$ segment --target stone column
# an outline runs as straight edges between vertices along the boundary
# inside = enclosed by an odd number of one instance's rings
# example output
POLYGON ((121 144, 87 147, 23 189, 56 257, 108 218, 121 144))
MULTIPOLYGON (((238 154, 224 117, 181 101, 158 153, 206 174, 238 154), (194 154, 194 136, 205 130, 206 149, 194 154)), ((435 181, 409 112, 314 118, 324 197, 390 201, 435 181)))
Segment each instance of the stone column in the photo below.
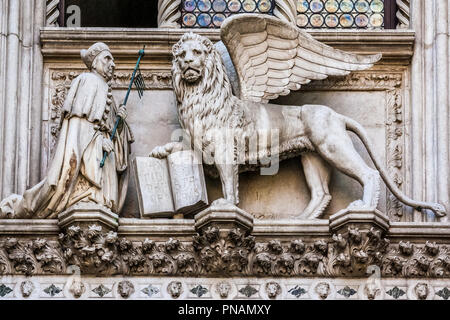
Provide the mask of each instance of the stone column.
POLYGON ((179 20, 181 17, 181 13, 180 8, 181 4, 181 0, 158 0, 158 28, 180 28, 181 26, 179 20))
POLYGON ((398 20, 397 28, 400 29, 409 29, 410 27, 410 20, 411 16, 410 9, 410 0, 396 0, 397 7, 398 9, 396 15, 396 16, 398 20))
POLYGON ((5 96, 2 102, 4 106, 4 117, 2 125, 3 129, 2 158, 2 198, 14 192, 16 188, 16 183, 15 178, 16 174, 16 140, 18 96, 18 92, 19 82, 18 83, 19 69, 20 40, 19 38, 20 0, 8 0, 7 9, 6 57, 7 62, 5 72, 6 81, 5 90, 5 96))
POLYGON ((44 2, 35 0, 34 15, 33 41, 32 45, 33 65, 31 102, 30 109, 31 114, 33 115, 30 120, 30 159, 31 161, 29 165, 29 186, 32 186, 38 183, 41 179, 41 163, 42 141, 41 137, 42 133, 42 117, 44 105, 43 100, 43 91, 44 87, 43 78, 43 59, 41 51, 40 34, 40 27, 45 25, 46 17, 46 8, 44 2))
POLYGON ((45 25, 48 26, 59 26, 59 22, 58 21, 60 13, 59 8, 60 0, 46 0, 46 20, 45 25))
POLYGON ((39 157, 42 103, 41 99, 42 73, 42 59, 40 54, 39 35, 39 27, 43 26, 45 7, 40 0, 1 0, 1 6, 2 10, 0 14, 1 18, 2 38, 0 48, 2 56, 6 57, 6 61, 2 66, 0 73, 0 82, 1 88, 0 103, 1 107, 0 114, 0 149, 1 154, 0 165, 0 198, 4 198, 12 193, 21 193, 28 187, 36 182, 39 177, 39 157), (33 177, 30 182, 31 172, 33 177))
POLYGON ((296 20, 297 14, 297 5, 296 7, 297 0, 276 0, 275 3, 274 16, 275 16, 284 21, 289 22, 296 24, 297 18, 296 20))
MULTIPOLYGON (((6 74, 6 59, 0 59, 0 199, 2 195, 2 182, 3 170, 2 166, 3 160, 3 144, 4 146, 3 128, 5 108, 5 102, 4 104, 5 96, 6 74)), ((0 0, 0 57, 6 57, 7 37, 7 26, 8 16, 7 12, 8 8, 8 0, 0 0)))
MULTIPOLYGON (((449 87, 449 69, 450 57, 448 44, 450 26, 448 22, 449 12, 449 6, 447 0, 435 0, 431 1, 411 1, 412 27, 416 33, 416 44, 411 69, 411 132, 410 136, 411 154, 411 190, 413 198, 439 202, 445 205, 448 211, 450 210, 449 195, 449 160, 449 113, 450 97, 448 93, 449 87)), ((414 221, 435 221, 434 215, 430 214, 425 218, 417 212, 412 215, 414 221)), ((447 216, 440 221, 448 221, 447 216)))

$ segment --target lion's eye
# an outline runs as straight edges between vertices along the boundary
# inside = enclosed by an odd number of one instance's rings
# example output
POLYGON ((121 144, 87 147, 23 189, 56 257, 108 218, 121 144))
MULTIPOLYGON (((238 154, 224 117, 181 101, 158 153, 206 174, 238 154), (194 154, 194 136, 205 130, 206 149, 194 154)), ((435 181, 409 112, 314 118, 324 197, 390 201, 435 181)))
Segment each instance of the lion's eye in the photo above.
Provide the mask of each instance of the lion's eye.
POLYGON ((201 53, 201 51, 199 50, 193 50, 196 55, 200 55, 201 53))

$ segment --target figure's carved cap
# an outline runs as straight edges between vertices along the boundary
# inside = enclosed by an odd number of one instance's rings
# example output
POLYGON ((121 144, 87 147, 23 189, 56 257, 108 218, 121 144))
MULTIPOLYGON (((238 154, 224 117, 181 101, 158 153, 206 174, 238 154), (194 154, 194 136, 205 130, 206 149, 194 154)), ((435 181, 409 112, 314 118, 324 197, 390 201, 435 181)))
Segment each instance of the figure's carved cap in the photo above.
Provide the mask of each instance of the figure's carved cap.
POLYGON ((90 70, 92 66, 92 64, 95 59, 101 52, 106 51, 110 51, 109 47, 104 43, 100 42, 93 44, 89 49, 85 50, 86 49, 81 50, 80 54, 83 61, 90 70))

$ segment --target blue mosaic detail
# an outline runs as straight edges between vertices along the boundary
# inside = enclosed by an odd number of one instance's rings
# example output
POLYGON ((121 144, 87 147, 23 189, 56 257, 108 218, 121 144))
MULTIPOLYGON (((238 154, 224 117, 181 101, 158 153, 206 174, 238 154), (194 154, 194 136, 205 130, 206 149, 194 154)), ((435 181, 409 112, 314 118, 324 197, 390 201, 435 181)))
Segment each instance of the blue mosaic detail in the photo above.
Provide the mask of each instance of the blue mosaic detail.
POLYGON ((253 295, 259 291, 255 289, 255 288, 249 285, 247 285, 239 290, 239 292, 249 298, 253 295))
POLYGON ((352 296, 358 292, 352 288, 351 288, 348 286, 347 286, 342 289, 338 291, 339 294, 347 298, 348 298, 352 296))
POLYGON ((181 6, 181 23, 183 28, 220 28, 224 20, 229 16, 240 13, 256 13, 273 15, 273 13, 275 6, 275 0, 183 0, 181 6))
POLYGON ((10 287, 6 286, 3 284, 1 284, 0 287, 0 296, 3 297, 9 294, 9 293, 13 291, 10 287))
POLYGON ((385 293, 391 296, 395 299, 397 299, 406 294, 406 292, 401 289, 400 289, 396 286, 385 293))
POLYGON ((140 291, 142 292, 150 297, 151 297, 159 293, 161 291, 158 288, 151 285, 147 286, 149 287, 146 287, 140 291))
POLYGON ((436 294, 445 300, 448 300, 450 297, 450 290, 446 287, 442 289, 437 292, 436 294))
POLYGON ((52 285, 43 290, 46 293, 52 297, 53 297, 62 291, 62 289, 58 287, 56 287, 53 283, 52 285))
POLYGON ((197 286, 191 289, 191 292, 197 296, 197 297, 201 297, 208 292, 208 289, 200 285, 197 286))
POLYGON ((111 289, 110 289, 106 287, 102 284, 95 289, 91 290, 99 296, 102 297, 111 292, 111 289))
POLYGON ((288 291, 289 293, 297 298, 298 298, 307 292, 306 291, 306 290, 298 285, 293 288, 292 288, 288 291))
POLYGON ((297 26, 303 28, 344 28, 348 29, 353 28, 360 29, 369 28, 384 29, 384 21, 385 9, 383 0, 297 0, 297 26))

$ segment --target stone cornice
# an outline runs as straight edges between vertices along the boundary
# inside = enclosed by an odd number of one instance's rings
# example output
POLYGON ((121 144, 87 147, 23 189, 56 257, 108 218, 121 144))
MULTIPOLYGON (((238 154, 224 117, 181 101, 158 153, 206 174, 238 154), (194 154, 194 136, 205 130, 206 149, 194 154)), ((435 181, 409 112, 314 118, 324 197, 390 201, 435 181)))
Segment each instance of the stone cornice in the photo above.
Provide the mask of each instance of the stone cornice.
MULTIPOLYGON (((77 266, 83 274, 95 274, 99 276, 126 275, 194 276, 265 276, 278 277, 295 276, 318 277, 362 277, 372 264, 378 267, 383 277, 399 276, 404 277, 448 278, 450 274, 450 247, 448 243, 450 224, 437 225, 432 223, 415 224, 407 223, 394 223, 395 228, 389 228, 389 224, 376 220, 384 217, 379 211, 352 211, 344 210, 330 217, 330 220, 296 221, 279 220, 242 222, 242 218, 249 214, 236 209, 213 206, 199 214, 202 219, 187 220, 159 219, 154 220, 134 219, 120 219, 118 231, 98 217, 91 218, 92 223, 77 218, 69 225, 57 228, 56 220, 10 220, 0 221, 0 275, 23 274, 27 275, 64 274, 71 265, 77 266), (342 222, 343 213, 348 219, 342 222), (438 239, 434 237, 437 233, 442 236, 438 239)), ((93 208, 88 214, 94 214, 93 208)))
POLYGON ((389 232, 389 237, 395 241, 394 239, 401 238, 407 238, 418 239, 422 238, 431 239, 435 238, 434 241, 448 241, 450 238, 450 224, 441 222, 425 222, 421 223, 417 222, 391 222, 389 232))
POLYGON ((60 231, 58 224, 58 219, 4 219, 0 221, 0 235, 5 236, 36 236, 36 237, 48 235, 49 236, 53 235, 57 235, 60 231))
MULTIPOLYGON (((190 237, 196 234, 193 219, 145 219, 119 218, 118 236, 137 238, 140 237, 190 237)), ((290 220, 255 220, 252 235, 258 238, 270 237, 283 238, 301 236, 303 237, 330 236, 329 225, 329 220, 294 221, 290 220)), ((413 222, 391 222, 389 230, 387 234, 390 239, 401 240, 407 239, 421 241, 425 239, 440 238, 438 239, 446 240, 450 238, 450 223, 441 223, 425 222, 421 223, 413 222)), ((55 236, 59 234, 60 230, 57 219, 48 219, 44 220, 32 219, 2 219, 0 222, 0 236, 27 236, 31 235, 36 236, 55 236)))
MULTIPOLYGON (((107 42, 117 60, 124 63, 135 61, 137 51, 142 48, 143 43, 147 45, 146 49, 147 55, 142 64, 160 64, 168 66, 171 59, 171 47, 180 37, 184 33, 191 30, 182 29, 166 29, 162 28, 136 29, 114 28, 63 28, 47 27, 41 29, 41 38, 42 52, 46 62, 74 60, 74 62, 79 62, 79 51, 98 41, 107 42)), ((336 48, 363 54, 383 53, 383 63, 390 64, 408 65, 412 57, 415 38, 415 32, 411 30, 385 30, 381 31, 365 30, 360 31, 348 30, 307 30, 311 35, 317 39, 336 48)), ((192 30, 192 31, 208 37, 214 41, 220 40, 219 30, 202 30, 192 30)))

